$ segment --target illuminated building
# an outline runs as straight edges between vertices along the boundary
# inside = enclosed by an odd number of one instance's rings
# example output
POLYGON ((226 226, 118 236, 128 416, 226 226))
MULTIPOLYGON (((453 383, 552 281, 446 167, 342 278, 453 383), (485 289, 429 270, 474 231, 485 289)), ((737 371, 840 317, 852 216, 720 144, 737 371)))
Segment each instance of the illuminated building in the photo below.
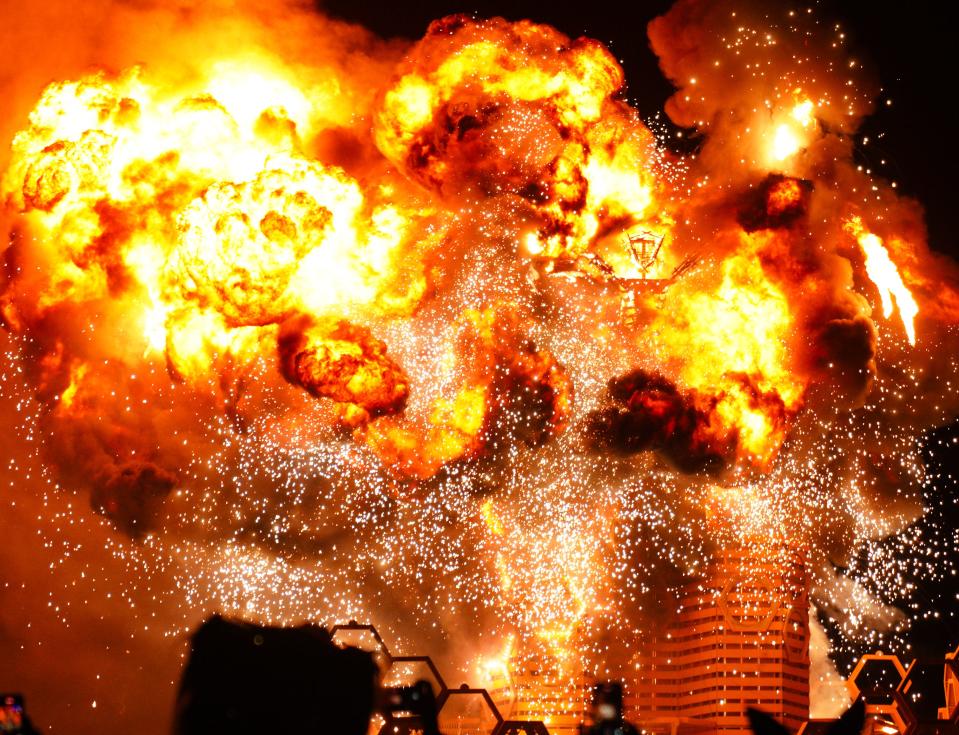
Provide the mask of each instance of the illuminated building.
POLYGON ((587 709, 589 700, 590 683, 582 669, 575 669, 546 654, 514 653, 503 668, 494 677, 490 693, 499 710, 510 720, 529 721, 543 721, 551 735, 577 735, 587 709))
POLYGON ((626 682, 626 715, 648 731, 663 733, 707 733, 719 735, 747 735, 751 732, 745 714, 747 707, 761 708, 795 732, 809 717, 808 605, 807 576, 802 555, 785 545, 728 548, 716 554, 705 575, 683 588, 675 615, 635 658, 635 679, 626 682))

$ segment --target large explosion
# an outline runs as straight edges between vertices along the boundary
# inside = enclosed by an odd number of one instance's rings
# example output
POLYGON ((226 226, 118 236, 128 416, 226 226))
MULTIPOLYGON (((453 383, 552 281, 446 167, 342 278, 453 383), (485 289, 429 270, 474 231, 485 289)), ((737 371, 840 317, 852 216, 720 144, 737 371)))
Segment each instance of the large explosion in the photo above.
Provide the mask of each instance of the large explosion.
POLYGON ((844 621, 846 636, 867 636, 883 605, 837 573, 868 542, 888 535, 921 513, 919 433, 955 415, 955 399, 940 388, 954 375, 959 270, 927 248, 920 208, 853 161, 853 136, 875 96, 868 77, 846 54, 840 34, 790 10, 775 22, 747 7, 682 0, 648 27, 652 46, 678 90, 666 106, 672 120, 702 135, 696 155, 671 154, 625 99, 623 71, 604 45, 532 22, 454 16, 435 21, 412 46, 377 41, 364 31, 286 6, 287 25, 260 25, 257 10, 240 6, 221 29, 209 15, 184 8, 190 31, 175 25, 165 53, 141 65, 104 68, 47 86, 13 136, 0 190, 8 229, 0 306, 34 400, 25 404, 61 492, 78 492, 124 536, 116 551, 135 563, 172 572, 187 601, 263 620, 367 618, 418 640, 471 640, 485 654, 519 638, 606 668, 611 635, 642 637, 665 593, 698 569, 710 549, 739 540, 784 539, 806 550, 820 609, 860 607, 844 621))

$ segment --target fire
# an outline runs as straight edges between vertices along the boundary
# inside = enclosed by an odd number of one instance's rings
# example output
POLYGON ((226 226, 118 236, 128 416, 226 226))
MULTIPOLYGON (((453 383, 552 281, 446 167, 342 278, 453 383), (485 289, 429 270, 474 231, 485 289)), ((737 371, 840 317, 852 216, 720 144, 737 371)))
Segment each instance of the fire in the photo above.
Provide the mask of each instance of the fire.
POLYGON ((802 147, 802 140, 792 126, 786 122, 776 127, 772 143, 772 156, 775 161, 782 161, 798 152, 802 147))
MULTIPOLYGON (((683 384, 704 396, 711 396, 709 410, 715 418, 713 425, 738 432, 739 451, 760 464, 768 462, 776 453, 785 436, 787 416, 801 406, 805 383, 792 367, 788 346, 793 325, 793 316, 785 294, 768 279, 756 255, 739 255, 723 262, 722 277, 714 292, 702 291, 680 301, 676 310, 662 314, 661 335, 674 359, 679 361, 678 371, 683 384)), ((743 235, 747 248, 753 248, 751 239, 743 235)))
POLYGON ((784 178, 773 184, 768 191, 766 209, 768 215, 772 217, 779 216, 794 209, 801 204, 804 192, 801 183, 794 179, 784 178))
POLYGON ((367 417, 400 412, 405 404, 409 390, 407 380, 399 367, 388 358, 385 345, 367 332, 344 321, 329 325, 311 325, 302 329, 295 327, 280 335, 279 346, 284 377, 318 397, 325 397, 346 405, 353 422, 360 416, 367 417))
POLYGON ((812 101, 807 99, 799 103, 792 109, 791 114, 794 119, 804 127, 811 127, 814 123, 814 119, 813 115, 814 105, 812 101))
POLYGON ((412 476, 423 478, 432 477, 442 468, 455 462, 479 458, 503 434, 536 447, 565 429, 571 405, 572 387, 563 369, 550 353, 522 343, 522 325, 517 314, 510 308, 491 307, 482 311, 467 309, 455 324, 444 362, 451 377, 460 381, 433 400, 424 429, 407 419, 381 420, 359 432, 384 463, 412 476))
POLYGON ((608 48, 537 23, 454 16, 435 21, 417 43, 378 41, 365 31, 323 18, 307 34, 244 9, 237 38, 209 23, 210 48, 172 64, 178 43, 135 68, 112 62, 44 88, 13 138, 0 186, 7 232, 0 310, 36 411, 35 424, 55 481, 87 492, 92 508, 161 556, 168 553, 190 601, 280 620, 397 616, 397 625, 458 618, 489 628, 496 672, 540 655, 566 673, 607 656, 610 629, 639 638, 664 582, 698 568, 697 550, 712 548, 722 522, 758 536, 780 530, 798 541, 856 559, 869 525, 854 486, 878 508, 911 502, 908 486, 922 474, 914 436, 959 411, 949 395, 928 401, 930 386, 949 384, 959 276, 954 266, 929 253, 917 207, 854 163, 849 142, 868 106, 869 88, 855 71, 840 83, 831 72, 844 53, 816 19, 794 18, 778 38, 760 32, 769 15, 735 18, 707 3, 685 3, 650 25, 650 40, 677 92, 665 109, 674 122, 698 131, 695 156, 668 151, 627 99, 624 73, 608 48), (897 311, 912 346, 919 309, 926 352, 886 336, 861 289, 867 279, 877 287, 885 319, 897 311))
POLYGON ((610 98, 623 84, 622 71, 606 49, 587 38, 572 42, 548 27, 527 22, 511 24, 498 18, 478 22, 456 15, 433 24, 421 44, 404 62, 394 83, 385 93, 375 121, 374 136, 383 154, 412 177, 447 197, 472 188, 514 193, 544 221, 536 233, 526 234, 525 250, 551 258, 581 255, 605 233, 606 222, 638 223, 652 217, 655 182, 644 167, 635 165, 637 158, 654 155, 650 132, 635 122, 635 113, 610 98), (614 123, 624 117, 627 125, 614 123))
POLYGON ((495 679, 502 679, 508 681, 509 677, 509 662, 513 655, 515 644, 515 635, 507 636, 500 653, 496 656, 485 659, 481 661, 479 666, 481 679, 485 681, 491 681, 495 679))
POLYGON ((69 383, 60 395, 60 404, 63 410, 68 410, 72 407, 81 384, 88 370, 88 366, 82 363, 78 363, 71 368, 69 383))
POLYGON ((401 472, 423 479, 433 476, 443 467, 458 460, 473 458, 481 452, 484 444, 481 433, 485 424, 488 392, 486 386, 464 386, 458 390, 452 399, 437 398, 430 413, 426 430, 407 427, 398 421, 379 421, 367 428, 363 434, 366 442, 385 464, 398 468, 401 472))
POLYGON ((278 68, 266 58, 251 56, 216 61, 211 65, 210 74, 205 90, 226 109, 242 129, 254 129, 259 121, 265 122, 264 110, 277 110, 280 118, 301 126, 313 117, 315 107, 325 106, 328 101, 323 95, 317 95, 315 90, 301 89, 283 68, 278 68))
POLYGON ((844 224, 845 228, 857 241, 865 257, 866 273, 879 292, 884 317, 889 318, 892 314, 895 304, 910 344, 915 345, 916 337, 914 320, 919 312, 919 307, 912 294, 903 281, 898 269, 890 257, 888 251, 879 237, 865 229, 860 217, 853 217, 844 224))
POLYGON ((814 104, 811 100, 805 99, 788 110, 788 116, 775 126, 771 144, 770 155, 774 162, 783 162, 796 154, 811 141, 810 131, 815 125, 815 118, 813 114, 814 104))
POLYGON ((481 514, 490 532, 495 536, 502 536, 504 532, 504 527, 502 523, 495 513, 493 506, 493 500, 487 499, 480 507, 481 514))
POLYGON ((429 212, 403 208, 394 183, 384 180, 366 192, 342 170, 305 158, 299 150, 298 125, 306 123, 316 102, 263 62, 226 60, 213 66, 205 90, 170 90, 139 68, 115 77, 102 74, 49 86, 30 117, 30 126, 15 136, 13 162, 2 179, 5 195, 43 239, 34 257, 43 274, 34 288, 36 316, 73 303, 93 304, 121 291, 139 314, 140 331, 129 345, 144 356, 163 355, 178 376, 201 382, 209 376, 211 360, 227 354, 248 361, 259 357, 265 340, 276 339, 276 326, 293 316, 360 313, 405 314, 414 308, 427 289, 421 261, 398 247, 417 230, 420 254, 426 254, 437 237, 418 232, 416 222, 429 212), (251 97, 248 85, 256 82, 263 95, 251 97))

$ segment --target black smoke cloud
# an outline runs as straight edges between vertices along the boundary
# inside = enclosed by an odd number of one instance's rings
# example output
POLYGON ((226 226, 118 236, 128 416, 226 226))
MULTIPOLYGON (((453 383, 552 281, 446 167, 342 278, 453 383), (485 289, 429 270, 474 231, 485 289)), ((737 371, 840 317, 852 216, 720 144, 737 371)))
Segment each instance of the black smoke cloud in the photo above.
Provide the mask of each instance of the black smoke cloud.
POLYGON ((587 424, 587 432, 595 444, 622 454, 656 451, 679 470, 690 473, 699 472, 718 474, 726 467, 735 449, 735 437, 717 435, 711 424, 709 412, 698 406, 695 393, 682 391, 667 378, 640 369, 609 381, 606 407, 590 415, 587 424))

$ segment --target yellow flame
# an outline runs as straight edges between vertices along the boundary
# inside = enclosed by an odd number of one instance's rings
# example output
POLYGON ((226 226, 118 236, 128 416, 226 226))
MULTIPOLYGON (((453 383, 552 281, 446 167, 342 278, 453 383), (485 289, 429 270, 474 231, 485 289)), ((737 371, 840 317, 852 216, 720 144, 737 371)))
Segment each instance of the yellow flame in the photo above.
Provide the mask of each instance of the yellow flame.
POLYGON ((774 129, 769 154, 771 159, 776 162, 781 162, 797 153, 809 143, 807 129, 812 128, 815 122, 813 113, 814 103, 810 100, 806 99, 793 106, 789 111, 788 118, 779 117, 780 122, 774 129))
POLYGON ((916 338, 914 320, 919 311, 918 305, 911 293, 905 285, 895 264, 891 259, 882 239, 867 230, 859 217, 853 217, 845 224, 845 229, 855 237, 865 257, 865 264, 867 275, 879 291, 884 318, 889 318, 893 311, 894 300, 910 344, 915 346, 916 338))
POLYGON ((162 354, 166 345, 166 324, 170 306, 162 300, 158 284, 159 276, 163 269, 166 256, 161 249, 153 245, 146 244, 133 247, 125 254, 124 261, 146 290, 149 301, 144 310, 142 320, 142 330, 146 345, 143 352, 144 357, 152 354, 162 354))
POLYGON ((280 109, 294 121, 302 126, 309 121, 312 105, 307 96, 278 70, 272 68, 267 59, 261 58, 223 60, 213 63, 211 71, 211 78, 207 85, 207 91, 228 110, 231 116, 244 128, 252 128, 254 123, 264 110, 271 107, 280 109))
MULTIPOLYGON (((308 133, 310 119, 325 114, 327 98, 299 88, 296 79, 268 58, 227 58, 211 65, 208 77, 195 88, 176 88, 135 68, 116 77, 102 73, 49 86, 30 115, 30 125, 15 136, 10 166, 0 182, 0 193, 28 214, 41 243, 37 252, 50 276, 36 285, 40 310, 66 302, 96 301, 116 291, 99 240, 107 233, 133 285, 125 294, 139 333, 131 345, 146 357, 165 354, 180 377, 203 380, 215 359, 252 344, 292 313, 348 315, 353 309, 393 314, 410 312, 427 290, 419 259, 405 248, 414 215, 389 188, 366 190, 344 171, 304 156, 298 148, 298 135, 308 133), (256 326, 262 333, 234 330, 256 326)), ((425 234, 423 253, 440 232, 425 234)))
POLYGON ((492 499, 487 499, 480 507, 482 517, 488 529, 494 536, 502 536, 505 530, 502 522, 496 514, 493 506, 492 499))
POLYGON ((498 655, 480 661, 479 667, 481 679, 491 683, 497 679, 505 680, 507 683, 507 688, 511 688, 510 673, 509 663, 513 655, 513 649, 516 636, 508 635, 501 651, 498 655))
POLYGON ((804 127, 808 127, 812 125, 814 121, 813 112, 814 106, 812 101, 807 99, 795 106, 791 112, 792 117, 804 127))
POLYGON ((71 369, 69 384, 60 397, 61 406, 65 408, 70 408, 73 404, 80 384, 83 380, 89 367, 84 363, 75 364, 71 369))
POLYGON ((781 161, 793 155, 801 149, 802 143, 793 129, 789 124, 783 123, 777 127, 773 138, 772 149, 772 156, 774 160, 781 161))

